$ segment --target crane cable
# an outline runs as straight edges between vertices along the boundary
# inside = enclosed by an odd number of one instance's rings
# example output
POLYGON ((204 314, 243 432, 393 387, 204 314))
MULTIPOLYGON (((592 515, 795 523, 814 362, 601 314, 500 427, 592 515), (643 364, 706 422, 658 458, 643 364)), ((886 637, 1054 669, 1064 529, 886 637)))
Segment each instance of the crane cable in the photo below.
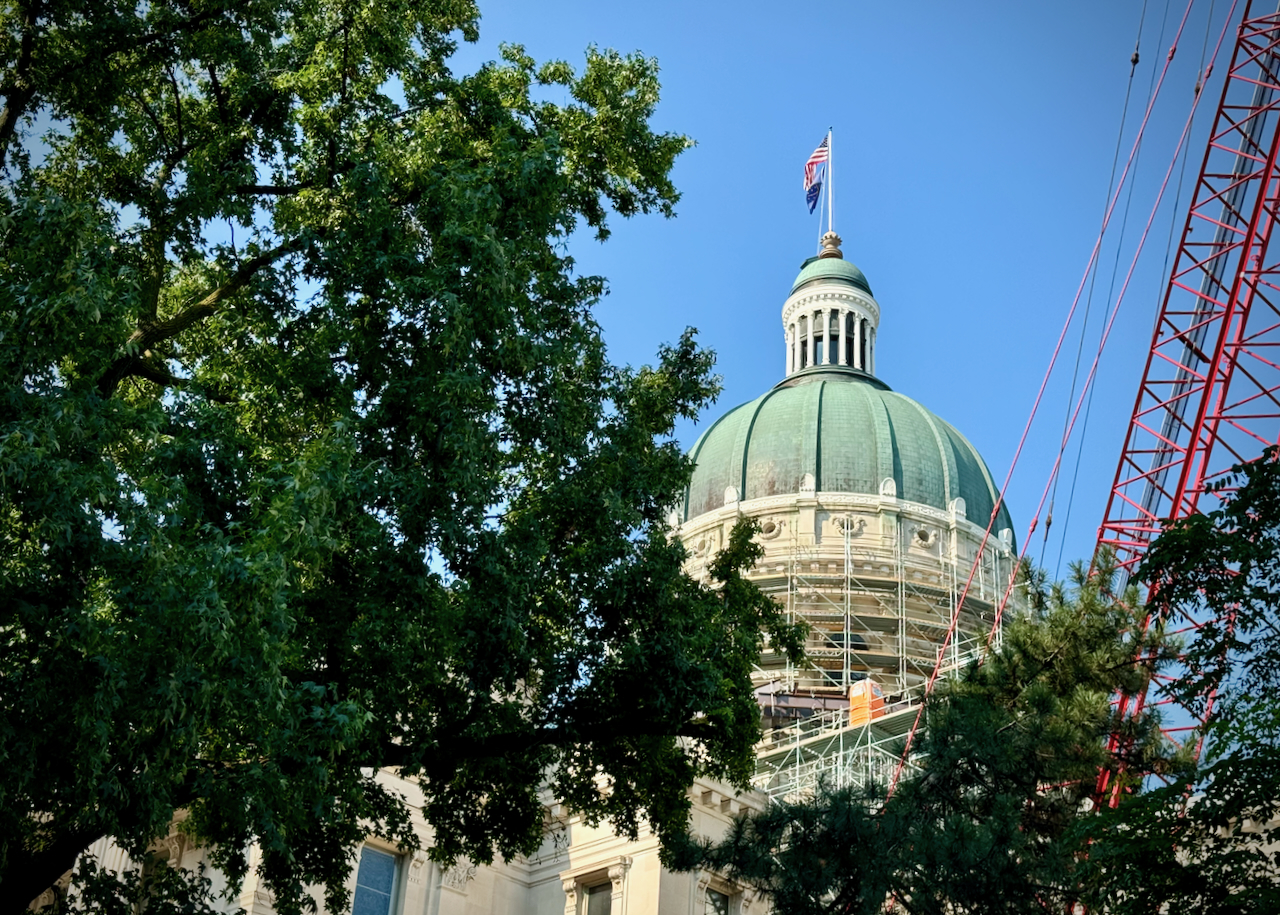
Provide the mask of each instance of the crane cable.
MULTIPOLYGON (((1110 201, 1123 138, 1136 68, 1140 60, 1140 44, 1148 3, 1144 0, 1140 15, 1134 50, 1130 60, 1131 66, 1118 130, 1105 200, 1110 201)), ((1063 429, 1064 443, 1071 402, 1075 395, 1084 340, 1087 331, 1098 270, 1096 262, 1092 270, 1072 376, 1071 389, 1064 407, 1063 429)), ((1043 566, 1044 554, 1052 525, 1057 486, 1055 482, 1044 529, 1039 565, 1043 566)), ((1116 248, 1117 263, 1123 243, 1134 182, 1130 186, 1129 198, 1126 203, 1116 248)), ((1165 11, 1156 47, 1162 46, 1171 0, 1166 0, 1165 11)), ((1153 64, 1151 82, 1148 89, 1148 103, 1150 100, 1156 71, 1153 64)), ((1115 271, 1113 266, 1112 281, 1114 282, 1115 271)), ((1137 163, 1135 158, 1135 173, 1137 163)))
MULTIPOLYGON (((1059 576, 1076 491, 1084 444, 1086 438, 1095 388, 1090 390, 1086 405, 1080 434, 1077 440, 1077 450, 1067 502, 1066 516, 1064 520, 1055 567, 1054 579, 1059 576)), ((1184 188, 1190 144, 1183 146, 1182 161, 1176 193, 1170 213, 1170 222, 1163 263, 1158 278, 1160 288, 1157 295, 1162 292, 1168 272, 1170 255, 1173 247, 1174 231, 1179 222, 1180 204, 1184 188)), ((1205 70, 1205 60, 1212 29, 1216 0, 1211 0, 1209 9, 1198 67, 1194 95, 1198 98, 1209 75, 1205 70)), ((1107 292, 1109 302, 1115 279, 1115 270, 1113 266, 1111 289, 1107 292)), ((1192 118, 1196 110, 1193 106, 1192 118)))
MULTIPOLYGON (((950 624, 939 647, 934 670, 927 681, 922 700, 930 694, 940 674, 945 656, 958 624, 960 611, 967 596, 1005 499, 1005 495, 1036 416, 1088 278, 1098 257, 1102 239, 1136 155, 1136 146, 1140 144, 1195 0, 1189 0, 1153 95, 1149 101, 1136 140, 1106 213, 1098 236, 1092 249, 1085 273, 1078 287, 1039 388, 1004 482, 1001 488, 963 589, 952 613, 950 624)), ((920 724, 924 706, 922 702, 908 734, 889 788, 890 796, 896 788, 920 724)), ((998 628, 1002 612, 1015 579, 1011 573, 1009 586, 997 612, 992 632, 998 628)), ((1035 530, 1039 508, 1028 533, 1028 539, 1035 530)), ((1028 546, 1025 540, 1019 561, 1028 546)), ((1233 0, 1233 10, 1238 0, 1233 0)))
MULTIPOLYGON (((1203 91, 1195 94, 1189 114, 1142 234, 1108 321, 1100 338, 1097 351, 1074 411, 1068 431, 1073 427, 1086 398, 1091 391, 1099 363, 1142 251, 1177 163, 1190 132, 1196 111, 1203 91)), ((999 628, 1002 614, 1016 582, 1012 575, 997 610, 992 629, 987 641, 988 648, 999 628)), ((1205 73, 1211 73, 1214 62, 1234 16, 1234 11, 1240 0, 1234 0, 1205 73)), ((1061 452, 1055 463, 1030 526, 1029 534, 1034 531, 1039 512, 1043 508, 1050 489, 1050 484, 1060 468, 1062 456, 1061 452)), ((1020 563, 1027 548, 1025 542, 1018 558, 1020 563)))

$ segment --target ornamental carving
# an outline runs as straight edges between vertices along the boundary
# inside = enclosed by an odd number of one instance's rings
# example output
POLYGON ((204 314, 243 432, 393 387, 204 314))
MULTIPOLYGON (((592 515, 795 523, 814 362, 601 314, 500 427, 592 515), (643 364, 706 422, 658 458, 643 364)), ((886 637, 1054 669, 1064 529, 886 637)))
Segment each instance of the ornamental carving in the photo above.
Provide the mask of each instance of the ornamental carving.
POLYGON ((412 885, 421 885, 423 881, 423 877, 427 860, 426 856, 420 852, 416 852, 409 865, 408 874, 408 882, 412 885))
POLYGON ((474 877, 477 871, 476 866, 466 859, 461 859, 443 872, 441 880, 442 886, 461 892, 466 892, 468 884, 474 877))
POLYGON ((864 533, 866 525, 866 519, 849 515, 838 516, 834 520, 836 529, 841 533, 855 538, 860 536, 864 533))

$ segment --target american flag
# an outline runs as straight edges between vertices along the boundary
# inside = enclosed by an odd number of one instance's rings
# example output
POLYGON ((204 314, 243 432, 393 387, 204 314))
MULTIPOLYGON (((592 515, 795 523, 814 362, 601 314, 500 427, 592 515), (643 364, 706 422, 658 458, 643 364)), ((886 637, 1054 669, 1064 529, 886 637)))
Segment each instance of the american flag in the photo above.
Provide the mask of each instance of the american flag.
POLYGON ((829 158, 829 134, 812 153, 805 164, 804 175, 804 187, 806 191, 815 183, 819 166, 827 162, 829 158))

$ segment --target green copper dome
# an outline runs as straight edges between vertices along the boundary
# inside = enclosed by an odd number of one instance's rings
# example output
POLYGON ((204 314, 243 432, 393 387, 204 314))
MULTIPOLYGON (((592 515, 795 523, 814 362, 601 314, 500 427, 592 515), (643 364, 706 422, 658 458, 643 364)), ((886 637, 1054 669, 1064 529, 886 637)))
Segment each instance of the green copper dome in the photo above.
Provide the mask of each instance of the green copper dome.
MULTIPOLYGON (((793 374, 762 396, 727 413, 701 435, 690 454, 697 465, 685 498, 683 521, 724 506, 727 489, 732 488, 742 501, 800 492, 803 478, 812 474, 814 491, 879 494, 884 479, 892 478, 898 498, 946 511, 952 499, 963 497, 968 519, 985 527, 999 491, 975 448, 953 427, 910 398, 894 392, 877 379, 856 369, 819 365, 793 374)), ((994 532, 1013 527, 1004 506, 994 532)))
POLYGON ((792 294, 803 285, 820 279, 842 281, 862 290, 869 295, 873 294, 865 275, 856 265, 839 257, 825 257, 815 256, 806 260, 791 289, 792 294))

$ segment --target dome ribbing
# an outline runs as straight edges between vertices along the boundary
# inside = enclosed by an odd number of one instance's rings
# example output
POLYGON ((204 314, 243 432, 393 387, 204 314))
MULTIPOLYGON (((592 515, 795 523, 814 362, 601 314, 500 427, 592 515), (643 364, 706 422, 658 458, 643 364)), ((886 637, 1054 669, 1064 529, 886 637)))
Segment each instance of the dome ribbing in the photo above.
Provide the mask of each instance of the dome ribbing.
MULTIPOLYGON (((945 511, 956 497, 964 498, 967 517, 984 527, 999 493, 980 455, 955 428, 916 402, 861 371, 822 365, 792 376, 757 399, 729 411, 701 436, 690 453, 697 465, 685 499, 683 521, 724 506, 726 489, 732 488, 741 501, 800 492, 806 475, 811 475, 814 491, 879 494, 883 480, 893 479, 897 498, 945 511)), ((1003 506, 994 531, 1013 527, 1003 506)))

